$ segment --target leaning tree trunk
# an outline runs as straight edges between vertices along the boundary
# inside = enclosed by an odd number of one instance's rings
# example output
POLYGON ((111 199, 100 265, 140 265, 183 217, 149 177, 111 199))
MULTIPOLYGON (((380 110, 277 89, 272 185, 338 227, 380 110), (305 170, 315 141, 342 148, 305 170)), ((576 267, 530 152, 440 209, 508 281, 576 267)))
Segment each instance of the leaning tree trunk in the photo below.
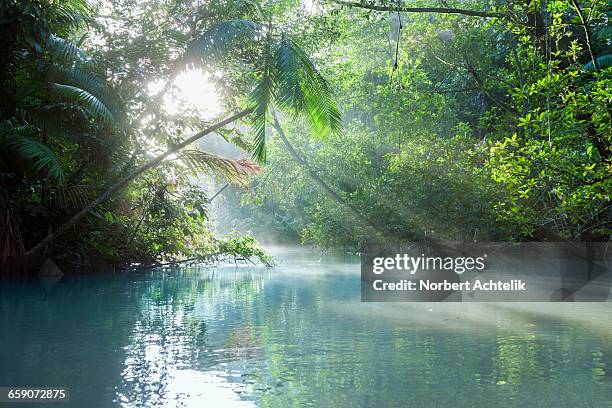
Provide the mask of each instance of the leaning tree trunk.
POLYGON ((233 115, 197 133, 180 143, 170 147, 165 152, 142 165, 138 167, 115 183, 110 186, 101 194, 80 211, 34 246, 26 252, 26 257, 33 257, 39 253, 43 248, 51 244, 60 236, 66 232, 81 220, 94 208, 108 199, 111 195, 125 186, 132 180, 141 175, 148 170, 156 166, 169 156, 206 135, 211 133, 251 113, 252 109, 250 108, 233 115))
POLYGON ((360 210, 335 191, 313 170, 305 158, 300 155, 289 141, 280 124, 275 114, 272 113, 274 119, 272 124, 277 133, 294 159, 298 164, 304 168, 309 175, 323 190, 331 198, 339 204, 349 210, 353 217, 373 232, 377 236, 386 236, 388 237, 393 235, 383 226, 365 216, 360 210))

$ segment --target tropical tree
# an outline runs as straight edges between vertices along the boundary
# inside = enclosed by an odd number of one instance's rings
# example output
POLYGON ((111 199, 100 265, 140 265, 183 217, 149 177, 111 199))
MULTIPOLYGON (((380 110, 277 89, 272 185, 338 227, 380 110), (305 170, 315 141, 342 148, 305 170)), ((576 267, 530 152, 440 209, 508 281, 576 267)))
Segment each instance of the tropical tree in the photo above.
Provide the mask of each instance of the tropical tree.
MULTIPOLYGON (((199 64, 207 64, 222 57, 228 58, 233 47, 242 46, 255 47, 255 53, 251 58, 253 65, 253 74, 258 82, 242 110, 178 143, 169 147, 166 151, 134 169, 111 185, 87 205, 28 251, 28 255, 35 255, 84 218, 89 212, 131 181, 159 164, 188 145, 250 114, 254 134, 252 142, 254 158, 262 163, 266 161, 266 125, 270 107, 274 106, 286 113, 293 120, 305 119, 317 138, 324 138, 329 134, 339 131, 341 122, 339 113, 334 102, 331 88, 296 42, 269 23, 257 23, 246 20, 231 20, 214 26, 190 44, 174 66, 168 84, 183 68, 199 64), (265 39, 261 44, 260 37, 265 39)), ((239 173, 252 172, 255 168, 244 162, 235 162, 232 167, 239 173)))
MULTIPOLYGON (((319 34, 321 70, 334 86, 345 123, 343 135, 318 144, 304 138, 301 127, 284 125, 296 153, 304 152, 310 168, 323 176, 334 192, 366 218, 378 221, 395 235, 417 240, 424 233, 448 239, 517 240, 593 240, 610 239, 610 92, 610 69, 605 62, 609 51, 609 7, 603 2, 526 1, 501 4, 497 7, 466 1, 455 7, 413 7, 405 2, 329 2, 320 15, 303 21, 303 26, 313 26, 322 20, 338 29, 319 34)), ((259 224, 301 236, 304 241, 326 246, 357 244, 368 237, 363 228, 340 221, 344 215, 335 202, 319 194, 308 185, 309 173, 286 164, 292 153, 274 144, 274 159, 254 181, 255 189, 238 199, 236 213, 251 218, 242 228, 256 230, 259 224)))

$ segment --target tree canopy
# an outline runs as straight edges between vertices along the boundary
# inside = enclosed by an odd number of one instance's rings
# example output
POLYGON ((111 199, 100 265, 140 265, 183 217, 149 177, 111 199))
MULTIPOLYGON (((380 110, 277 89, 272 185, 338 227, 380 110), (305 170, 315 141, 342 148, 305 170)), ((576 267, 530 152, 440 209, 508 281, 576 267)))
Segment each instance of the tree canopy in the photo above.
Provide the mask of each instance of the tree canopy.
POLYGON ((322 246, 354 246, 381 234, 405 239, 498 240, 608 240, 612 232, 611 179, 612 153, 610 5, 605 1, 559 1, 555 0, 406 2, 380 1, 347 2, 332 0, 272 2, 268 1, 111 0, 107 2, 30 0, 1 2, 1 17, 0 194, 0 264, 21 265, 28 256, 36 263, 50 257, 83 269, 93 257, 119 265, 213 259, 226 254, 265 257, 246 231, 262 238, 290 239, 322 246), (219 96, 219 114, 207 115, 180 99, 179 78, 198 71, 219 96))

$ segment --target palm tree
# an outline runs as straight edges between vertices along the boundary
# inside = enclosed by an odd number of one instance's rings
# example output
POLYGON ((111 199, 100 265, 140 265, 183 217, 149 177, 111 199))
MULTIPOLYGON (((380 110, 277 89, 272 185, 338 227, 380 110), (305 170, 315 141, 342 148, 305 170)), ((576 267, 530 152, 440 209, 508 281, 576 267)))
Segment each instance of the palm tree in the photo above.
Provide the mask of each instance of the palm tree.
MULTIPOLYGON (((92 201, 89 191, 70 182, 74 175, 66 178, 65 163, 54 151, 53 146, 65 141, 79 145, 76 157, 81 156, 89 143, 82 143, 83 136, 103 140, 112 132, 120 137, 127 136, 123 103, 120 98, 107 83, 91 72, 92 63, 77 44, 50 34, 41 44, 40 52, 36 54, 37 68, 29 72, 33 79, 29 91, 24 95, 38 103, 25 103, 18 101, 23 108, 17 109, 13 117, 0 123, 0 152, 6 157, 16 157, 15 164, 26 169, 34 180, 39 180, 42 186, 41 197, 42 204, 46 206, 60 206, 64 210, 75 207, 82 211, 55 231, 51 231, 51 220, 49 220, 49 235, 58 236, 132 179, 160 162, 173 152, 190 143, 190 139, 175 146, 166 153, 109 187, 99 196, 92 201)), ((199 151, 187 151, 181 153, 181 160, 192 170, 209 171, 223 175, 231 181, 241 181, 247 175, 258 171, 258 167, 243 160, 232 160, 199 151)), ((24 251, 21 231, 15 211, 11 210, 9 197, 1 197, 3 206, 0 216, 0 240, 3 244, 0 253, 0 260, 22 256, 24 251)), ((28 254, 36 253, 50 243, 53 239, 44 242, 28 254)), ((83 158, 80 163, 87 164, 87 159, 83 158)))
POLYGON ((59 159, 48 145, 48 139, 60 139, 67 136, 76 140, 90 119, 110 128, 116 128, 122 121, 122 104, 119 98, 105 82, 87 70, 85 55, 75 44, 51 34, 45 41, 40 57, 39 66, 34 75, 33 86, 24 97, 39 98, 41 102, 16 111, 14 117, 0 125, 0 146, 19 157, 35 171, 41 173, 60 184, 65 181, 65 175, 59 159))
MULTIPOLYGON (((176 63, 165 90, 174 77, 185 67, 213 62, 218 59, 230 56, 233 48, 245 43, 257 48, 258 54, 253 65, 258 81, 250 96, 248 105, 242 110, 191 136, 178 144, 169 146, 165 152, 137 167, 109 187, 63 224, 49 234, 27 252, 27 256, 34 256, 75 225, 97 206, 107 200, 110 196, 133 180, 190 144, 248 115, 254 132, 252 155, 258 162, 264 163, 266 159, 266 127, 270 110, 273 106, 282 111, 292 120, 306 119, 315 137, 322 138, 341 129, 341 118, 333 97, 333 93, 330 86, 296 42, 270 24, 260 24, 245 20, 232 20, 215 25, 190 45, 176 63), (260 38, 266 39, 261 43, 260 38)), ((107 120, 112 111, 80 91, 69 87, 62 87, 58 89, 86 104, 99 115, 101 120, 107 120)), ((243 161, 231 163, 230 167, 242 174, 253 173, 255 167, 243 161)), ((212 156, 205 156, 202 161, 210 162, 212 156)))
POLYGON ((190 47, 183 58, 183 64, 210 63, 212 58, 217 58, 231 54, 232 47, 243 41, 254 43, 259 38, 265 39, 261 55, 257 58, 256 71, 258 82, 250 97, 252 110, 251 123, 254 132, 253 149, 253 158, 260 163, 266 163, 266 127, 271 115, 273 128, 294 159, 331 199, 346 208, 353 217, 373 233, 386 232, 383 226, 363 215, 361 211, 344 198, 319 176, 309 163, 291 144, 274 112, 275 107, 293 121, 305 120, 316 139, 324 139, 331 134, 340 132, 342 123, 340 113, 336 105, 331 86, 319 72, 308 56, 293 39, 270 24, 257 24, 247 20, 231 20, 214 27, 209 32, 190 47))

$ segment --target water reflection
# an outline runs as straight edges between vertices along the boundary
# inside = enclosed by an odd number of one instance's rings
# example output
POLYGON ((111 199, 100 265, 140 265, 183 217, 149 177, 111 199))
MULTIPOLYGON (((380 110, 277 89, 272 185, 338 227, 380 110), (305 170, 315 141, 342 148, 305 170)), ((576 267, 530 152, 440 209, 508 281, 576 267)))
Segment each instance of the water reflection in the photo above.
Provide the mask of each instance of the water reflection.
POLYGON ((609 406, 612 389, 611 304, 361 304, 358 259, 284 250, 279 257, 280 265, 272 271, 255 268, 190 268, 64 279, 49 290, 43 303, 45 289, 34 283, 0 287, 0 385, 54 385, 71 387, 71 406, 80 407, 226 407, 349 406, 353 407, 458 406, 550 406, 559 402, 576 407, 609 406))
POLYGON ((222 406, 246 406, 238 394, 245 391, 245 387, 227 380, 242 375, 238 364, 259 355, 257 343, 252 329, 241 316, 257 293, 261 292, 266 274, 233 267, 212 269, 183 269, 153 273, 147 277, 148 284, 145 295, 140 299, 139 315, 133 326, 128 345, 124 347, 125 357, 121 383, 116 399, 123 407, 146 406, 194 406, 205 399, 209 402, 217 400, 226 402, 222 406), (198 366, 202 371, 191 369, 198 366))

